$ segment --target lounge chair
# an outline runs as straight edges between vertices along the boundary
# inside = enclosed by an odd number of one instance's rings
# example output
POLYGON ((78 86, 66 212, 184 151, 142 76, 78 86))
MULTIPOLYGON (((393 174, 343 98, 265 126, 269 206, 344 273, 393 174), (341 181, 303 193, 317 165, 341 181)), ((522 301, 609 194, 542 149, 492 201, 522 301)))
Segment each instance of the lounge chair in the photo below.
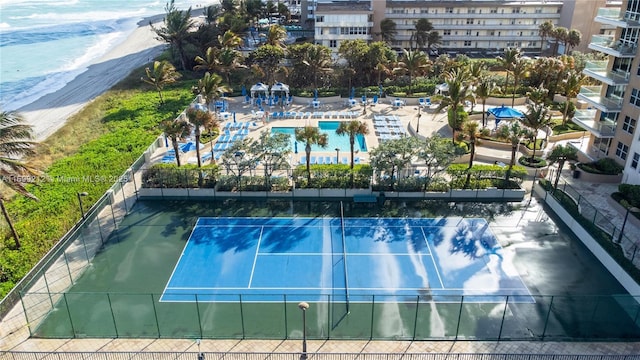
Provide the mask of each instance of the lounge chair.
POLYGON ((347 163, 348 165, 348 161, 347 157, 342 157, 341 162, 341 163, 346 165, 347 163))
POLYGON ((324 162, 326 164, 332 164, 331 159, 331 157, 330 156, 326 156, 324 162))
POLYGON ((310 158, 310 162, 309 162, 311 165, 316 164, 316 158, 315 156, 311 156, 310 158))
POLYGON ((334 156, 332 159, 332 164, 338 164, 338 158, 334 156))

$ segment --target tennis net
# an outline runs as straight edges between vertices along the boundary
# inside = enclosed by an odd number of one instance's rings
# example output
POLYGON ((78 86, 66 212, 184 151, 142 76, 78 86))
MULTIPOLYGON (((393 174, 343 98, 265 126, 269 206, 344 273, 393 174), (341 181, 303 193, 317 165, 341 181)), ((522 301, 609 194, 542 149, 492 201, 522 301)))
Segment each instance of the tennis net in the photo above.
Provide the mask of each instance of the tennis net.
POLYGON ((347 314, 349 311, 349 293, 347 265, 346 242, 345 235, 344 214, 344 210, 342 200, 340 203, 340 217, 341 229, 343 253, 343 257, 345 289, 345 294, 346 308, 347 314))

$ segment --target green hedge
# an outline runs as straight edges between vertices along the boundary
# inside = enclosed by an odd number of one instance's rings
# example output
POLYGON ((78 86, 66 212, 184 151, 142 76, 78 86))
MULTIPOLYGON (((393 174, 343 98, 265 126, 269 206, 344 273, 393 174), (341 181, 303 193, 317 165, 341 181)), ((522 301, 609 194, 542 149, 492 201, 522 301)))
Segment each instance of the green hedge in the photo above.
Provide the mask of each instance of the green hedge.
POLYGON ((622 165, 620 165, 610 158, 603 158, 596 161, 589 163, 579 163, 577 166, 581 169, 586 172, 597 174, 610 175, 617 175, 623 172, 624 168, 622 165))

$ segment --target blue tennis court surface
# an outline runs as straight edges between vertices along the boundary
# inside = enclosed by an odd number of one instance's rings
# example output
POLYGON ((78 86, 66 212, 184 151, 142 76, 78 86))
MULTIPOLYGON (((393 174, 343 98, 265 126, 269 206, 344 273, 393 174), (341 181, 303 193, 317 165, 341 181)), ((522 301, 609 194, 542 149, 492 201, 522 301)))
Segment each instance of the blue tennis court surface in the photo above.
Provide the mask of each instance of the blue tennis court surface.
POLYGON ((287 301, 316 301, 329 295, 338 300, 358 301, 358 297, 375 295, 382 301, 414 301, 417 295, 428 295, 438 302, 464 295, 466 300, 487 302, 504 300, 504 295, 510 295, 512 302, 533 302, 529 292, 512 264, 501 256, 503 252, 485 219, 475 218, 344 218, 321 217, 315 218, 222 218, 199 218, 166 286, 160 301, 181 302, 216 302, 237 301, 241 294, 244 301, 282 301, 282 295, 287 295, 287 301))

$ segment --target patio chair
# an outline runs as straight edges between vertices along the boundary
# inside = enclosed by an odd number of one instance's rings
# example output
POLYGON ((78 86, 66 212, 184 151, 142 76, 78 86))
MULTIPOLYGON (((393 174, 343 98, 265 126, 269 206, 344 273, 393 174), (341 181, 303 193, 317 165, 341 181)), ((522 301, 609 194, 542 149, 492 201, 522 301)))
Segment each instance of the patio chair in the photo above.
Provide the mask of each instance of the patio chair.
POLYGON ((316 164, 320 165, 324 164, 324 158, 321 156, 320 156, 315 160, 317 161, 316 164))
POLYGON ((347 157, 342 157, 341 162, 341 163, 346 165, 347 163, 348 165, 348 161, 347 157))
POLYGON ((332 164, 331 159, 331 157, 330 156, 326 156, 324 162, 326 164, 332 164))
POLYGON ((311 156, 310 159, 310 163, 311 165, 316 164, 316 158, 315 156, 311 156))
POLYGON ((332 164, 338 164, 338 159, 335 155, 332 159, 332 164))

